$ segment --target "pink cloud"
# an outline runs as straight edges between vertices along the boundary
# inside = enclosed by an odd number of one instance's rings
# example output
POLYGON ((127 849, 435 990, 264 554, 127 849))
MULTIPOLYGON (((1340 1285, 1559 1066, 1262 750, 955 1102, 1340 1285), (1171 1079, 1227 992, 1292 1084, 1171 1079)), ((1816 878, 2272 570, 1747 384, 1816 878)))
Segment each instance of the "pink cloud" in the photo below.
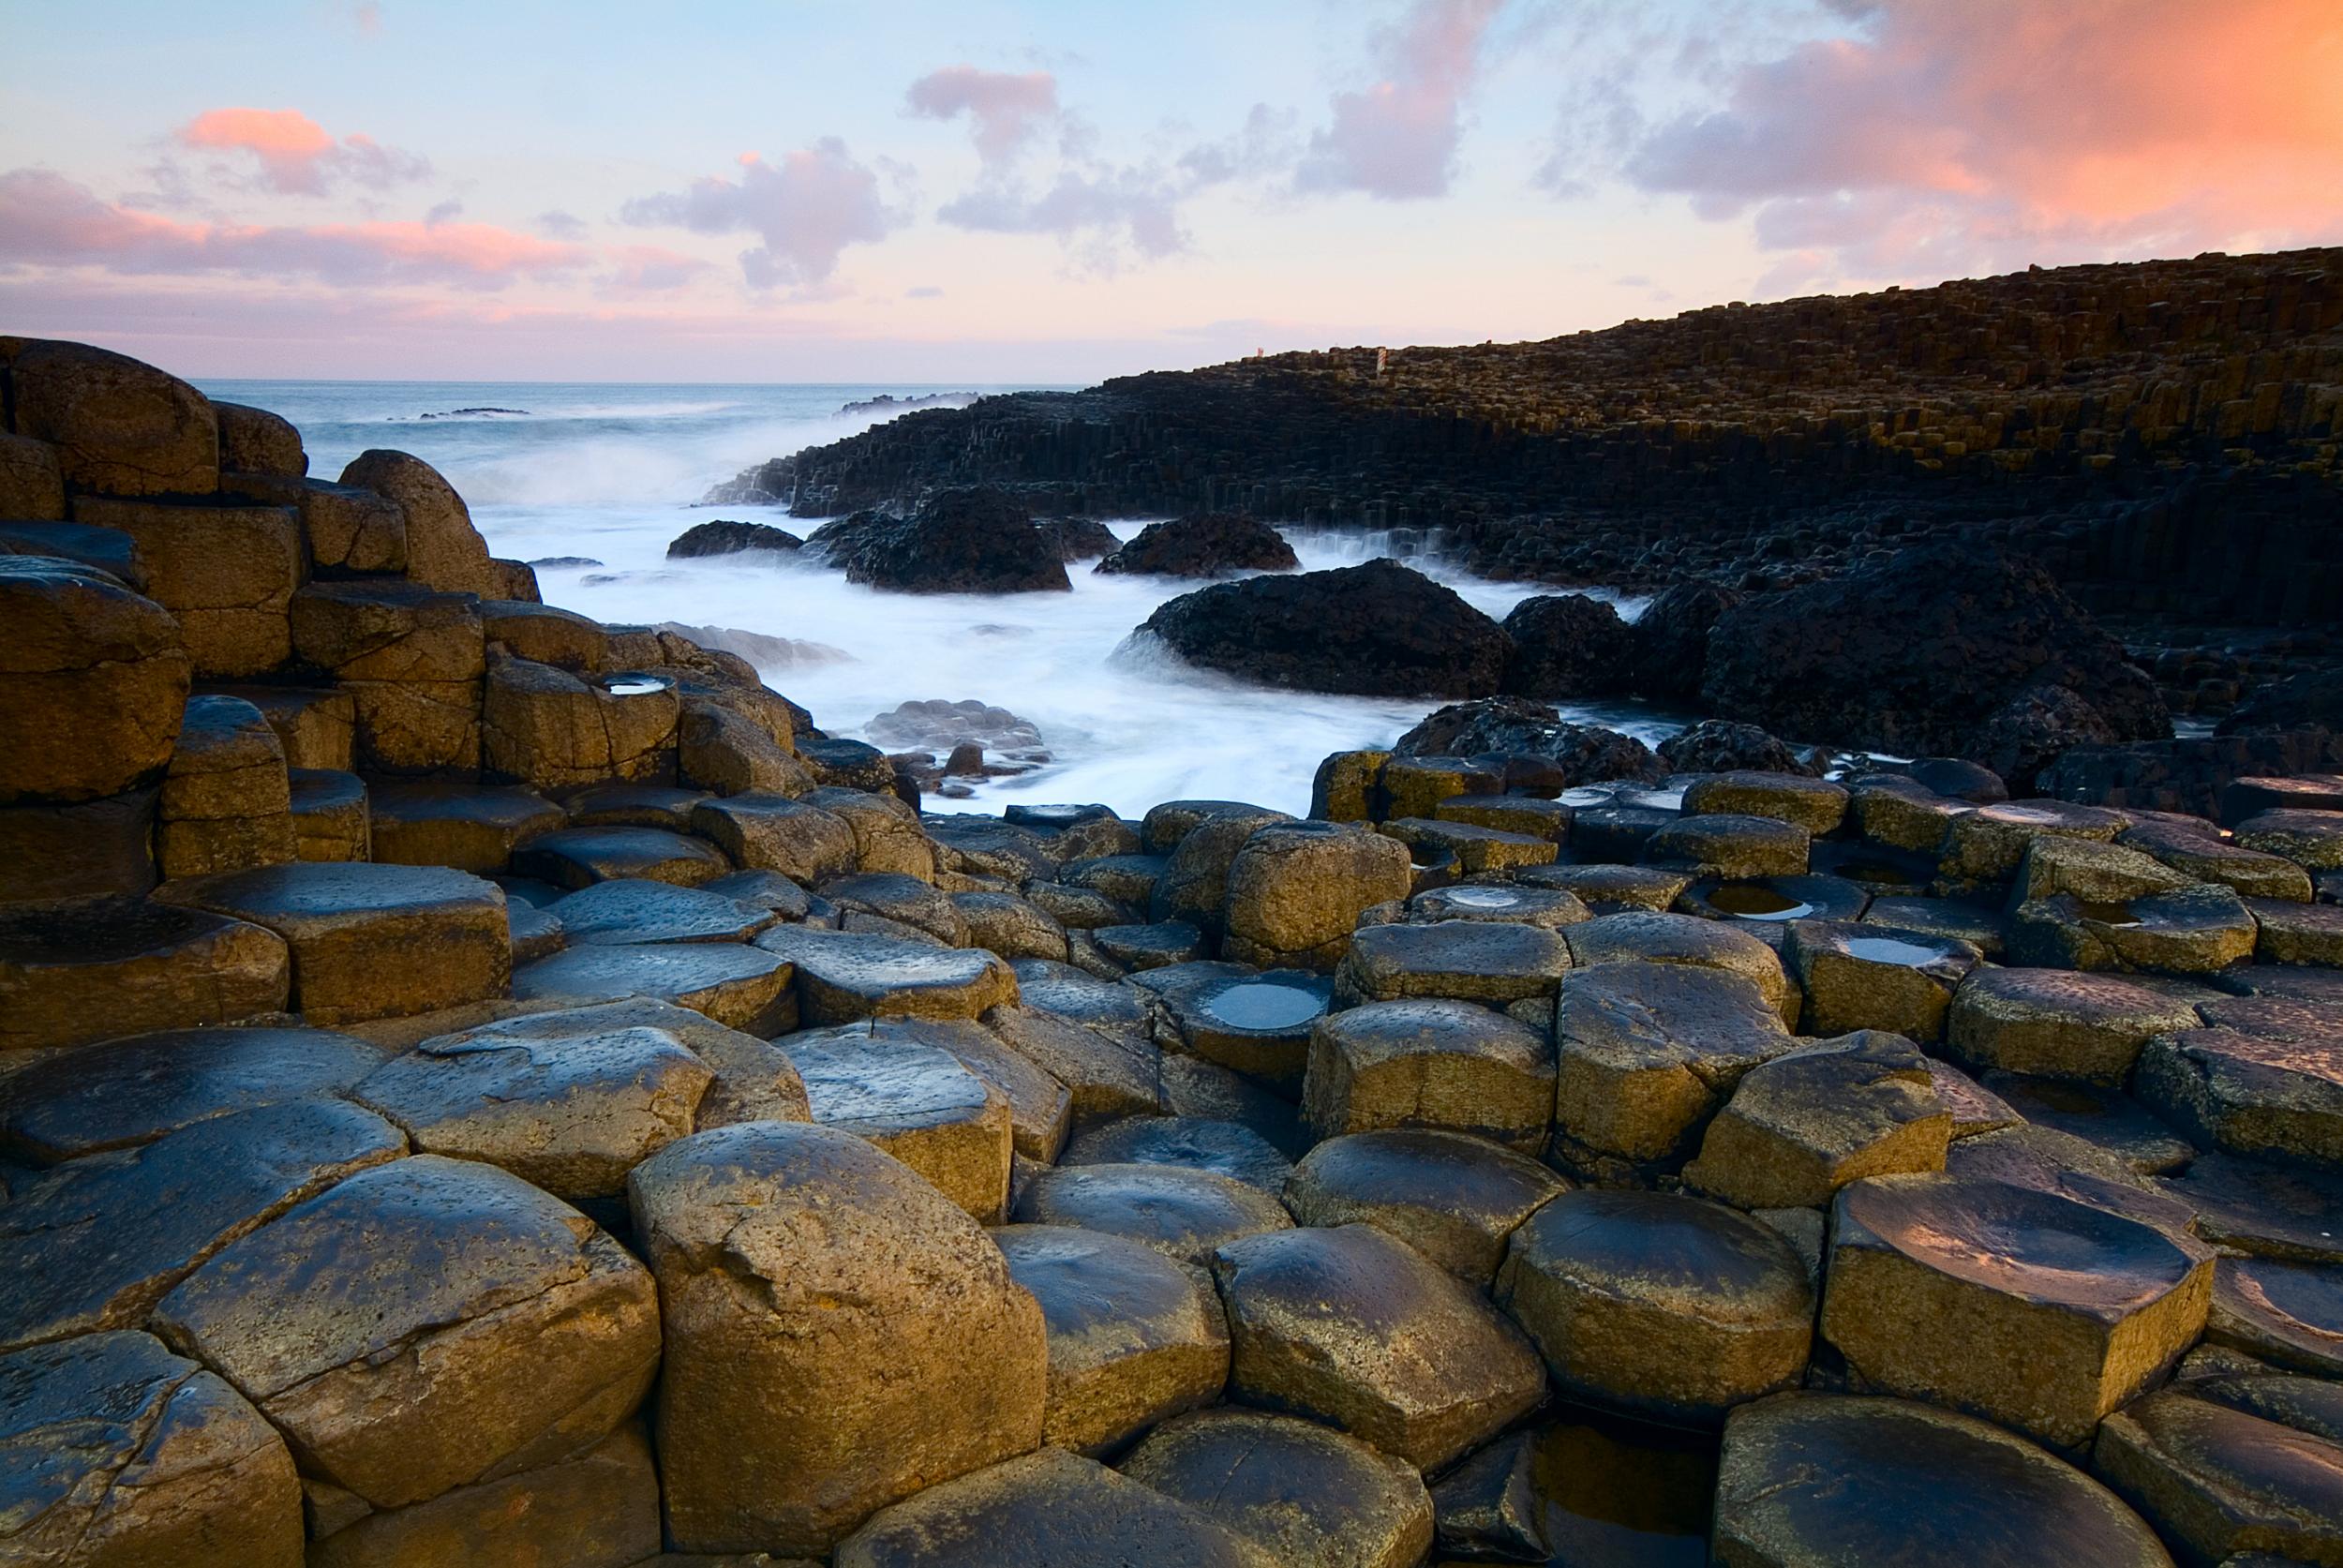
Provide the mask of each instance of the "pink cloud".
POLYGON ((575 272, 592 260, 589 249, 481 223, 390 221, 300 226, 259 226, 181 221, 102 201, 87 188, 50 171, 21 169, 0 175, 0 261, 57 266, 93 266, 125 274, 195 274, 227 272, 282 277, 311 277, 336 284, 439 282, 475 288, 500 288, 519 277, 545 277, 575 272))
POLYGON ((190 150, 248 154, 256 163, 261 186, 280 194, 322 196, 338 178, 378 189, 430 173, 428 159, 382 145, 362 133, 336 139, 299 111, 228 108, 205 112, 178 130, 174 140, 190 150))
POLYGON ((828 137, 772 164, 753 153, 741 155, 739 179, 710 176, 694 181, 685 191, 660 193, 629 201, 621 207, 621 220, 636 226, 676 226, 702 233, 754 232, 765 243, 740 255, 744 277, 754 288, 821 283, 830 276, 846 246, 882 240, 896 223, 881 201, 876 172, 852 157, 843 140, 828 137))
POLYGON ((1359 190, 1387 200, 1444 196, 1453 177, 1463 99, 1477 75, 1482 43, 1504 0, 1416 0, 1401 22, 1376 40, 1385 75, 1364 89, 1334 96, 1331 126, 1314 134, 1296 176, 1299 188, 1310 191, 1359 190))
POLYGON ((707 262, 694 256, 653 246, 611 246, 605 253, 612 269, 602 280, 605 288, 623 293, 656 292, 682 287, 713 269, 707 262))
POLYGON ((971 135, 981 159, 988 165, 1005 162, 1040 127, 1057 117, 1059 108, 1055 78, 1044 71, 1019 74, 990 72, 963 65, 941 68, 913 82, 905 93, 906 107, 917 116, 948 121, 963 113, 969 117, 971 135))
POLYGON ((2075 257, 2113 246, 2185 249, 2273 246, 2343 232, 2343 10, 2329 0, 1887 0, 1854 9, 1862 28, 1856 37, 1807 45, 1739 73, 1723 107, 1662 125, 1634 148, 1624 167, 1642 188, 1685 193, 1705 216, 1730 217, 1754 208, 1760 244, 1799 253, 1798 270, 1870 276, 1942 276, 1989 265, 2075 257))

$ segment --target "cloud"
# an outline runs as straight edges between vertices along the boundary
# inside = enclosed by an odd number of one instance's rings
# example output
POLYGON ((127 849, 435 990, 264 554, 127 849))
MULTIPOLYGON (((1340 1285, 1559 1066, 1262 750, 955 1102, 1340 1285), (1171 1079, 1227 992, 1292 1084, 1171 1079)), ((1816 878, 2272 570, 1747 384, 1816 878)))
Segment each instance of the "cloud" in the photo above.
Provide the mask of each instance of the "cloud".
POLYGON ((304 226, 258 226, 181 221, 104 202, 87 187, 47 170, 20 169, 0 175, 0 261, 54 266, 90 266, 119 274, 196 275, 221 272, 284 278, 313 278, 335 284, 440 282, 470 288, 500 289, 519 277, 554 277, 578 270, 592 255, 582 246, 553 242, 482 223, 388 221, 304 226))
POLYGON ((1333 96, 1331 125, 1314 134, 1296 173, 1296 187, 1310 192, 1360 191, 1388 201, 1444 196, 1454 176, 1463 99, 1478 73, 1482 42, 1504 0, 1415 0, 1401 21, 1377 37, 1374 48, 1384 75, 1364 89, 1333 96))
POLYGON ((377 190, 428 176, 432 168, 426 158, 383 145, 360 133, 336 139, 320 125, 295 110, 231 108, 207 111, 178 129, 173 138, 179 145, 191 150, 250 155, 260 187, 279 194, 321 196, 341 180, 377 190))
POLYGON ((1760 245, 1793 253, 1778 278, 1938 276, 1990 267, 2148 248, 2259 247, 2343 234, 2343 9, 2327 0, 2076 0, 2050 7, 2021 0, 1839 0, 1854 33, 1808 44, 1739 70, 1720 106, 1671 118, 1646 131, 1623 162, 1627 178, 1645 190, 1686 195, 1704 217, 1752 215, 1760 245))
POLYGON ((907 110, 919 117, 948 121, 966 114, 972 138, 982 162, 989 167, 1007 164, 1038 130, 1060 117, 1056 81, 1047 70, 1018 74, 985 71, 963 65, 940 68, 913 82, 904 94, 907 110))
POLYGON ((651 246, 613 246, 605 252, 612 269, 599 280, 606 291, 630 293, 658 292, 679 288, 714 270, 709 262, 684 253, 651 246))
POLYGON ((1143 257, 1156 261, 1186 249, 1188 242, 1177 211, 1183 189, 1157 171, 1144 167, 1061 172, 1052 184, 1034 194, 1004 186, 981 186, 946 204, 937 215, 943 221, 973 231, 1012 233, 1050 233, 1070 243, 1086 232, 1102 236, 1107 244, 1094 250, 1092 264, 1110 271, 1113 263, 1112 246, 1125 238, 1143 257))
POLYGON ((620 210, 621 220, 634 226, 675 226, 708 234, 745 231, 757 234, 764 244, 740 255, 744 277, 754 287, 819 283, 829 277, 846 246, 882 240, 896 223, 880 200, 878 177, 872 168, 854 160, 843 140, 828 137, 770 165, 756 154, 742 155, 739 180, 711 176, 696 180, 685 191, 656 194, 628 201, 620 210))
POLYGON ((532 221, 534 226, 540 233, 556 240, 572 241, 582 239, 589 231, 587 223, 564 210, 554 209, 542 213, 532 221))

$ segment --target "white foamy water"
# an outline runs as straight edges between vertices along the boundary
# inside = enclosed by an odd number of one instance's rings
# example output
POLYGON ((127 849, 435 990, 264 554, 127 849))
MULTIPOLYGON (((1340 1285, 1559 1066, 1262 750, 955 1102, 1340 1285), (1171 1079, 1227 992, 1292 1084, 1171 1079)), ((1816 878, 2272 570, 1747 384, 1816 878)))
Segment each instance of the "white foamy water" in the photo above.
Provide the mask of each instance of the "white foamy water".
MULTIPOLYGON (((768 522, 803 535, 820 520, 788 518, 775 509, 694 506, 709 485, 752 464, 868 428, 874 415, 840 415, 842 405, 880 396, 1000 389, 903 386, 703 386, 438 383, 215 382, 209 394, 274 410, 301 426, 315 475, 332 479, 361 449, 392 446, 432 461, 459 488, 496 554, 512 558, 587 557, 601 565, 538 569, 545 600, 605 621, 710 624, 828 646, 845 656, 827 663, 763 666, 767 682, 810 709, 826 732, 859 738, 872 719, 907 700, 972 698, 1008 709, 1037 725, 1055 761, 1034 774, 982 784, 968 801, 931 799, 933 810, 997 811, 1007 802, 1101 801, 1128 815, 1180 797, 1241 799, 1301 814, 1318 760, 1334 751, 1389 742, 1439 704, 1259 690, 1126 644, 1158 604, 1199 585, 1173 579, 1097 576, 1086 562, 1071 566, 1072 594, 913 596, 873 592, 810 561, 758 555, 669 562, 664 547, 684 528, 720 516, 768 522)), ((1289 532, 1306 570, 1351 564, 1391 551, 1386 535, 1289 532)), ((1536 588, 1478 580, 1429 557, 1413 563, 1498 619, 1536 588)), ((1624 702, 1565 710, 1657 740, 1681 722, 1624 702)), ((1110 524, 1127 539, 1144 519, 1110 524)))

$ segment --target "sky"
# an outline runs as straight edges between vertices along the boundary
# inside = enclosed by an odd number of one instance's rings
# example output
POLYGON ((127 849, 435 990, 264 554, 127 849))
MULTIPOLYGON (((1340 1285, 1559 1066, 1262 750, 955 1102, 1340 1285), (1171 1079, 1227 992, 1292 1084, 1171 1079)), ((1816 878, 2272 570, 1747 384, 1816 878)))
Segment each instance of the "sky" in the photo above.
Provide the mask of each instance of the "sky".
POLYGON ((454 380, 1072 382, 1303 347, 1533 339, 1734 300, 1762 301, 2082 261, 2343 244, 2343 0, 1185 0, 1177 7, 1107 0, 243 0, 230 7, 100 0, 0 0, 0 331, 96 340, 192 376, 454 380))

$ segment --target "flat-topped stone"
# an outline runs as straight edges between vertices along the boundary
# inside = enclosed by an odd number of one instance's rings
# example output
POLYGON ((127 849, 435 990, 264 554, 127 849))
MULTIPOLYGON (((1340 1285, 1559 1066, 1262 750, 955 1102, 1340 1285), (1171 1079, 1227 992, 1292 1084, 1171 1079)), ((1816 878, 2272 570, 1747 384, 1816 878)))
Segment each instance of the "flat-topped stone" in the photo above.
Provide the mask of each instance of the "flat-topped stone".
POLYGON ((1381 1129, 1332 1138, 1317 1145, 1294 1168, 1284 1187, 1285 1202, 1301 1224, 1326 1228, 1362 1222, 1384 1231, 1470 1284, 1485 1287, 1494 1277, 1513 1230, 1546 1201, 1570 1189, 1570 1183, 1532 1158, 1480 1138, 1450 1132, 1420 1129, 1381 1129))
POLYGON ((1051 1225, 1017 1224, 992 1232, 1013 1277, 1040 1306, 1048 1338, 1049 1387, 1042 1436, 1045 1442, 1095 1456, 1112 1451, 1161 1420, 1219 1398, 1227 1378, 1230 1354, 1226 1319, 1204 1272, 1140 1243, 1095 1231, 1051 1225))
POLYGON ((2029 844, 2039 836, 2065 836, 2109 844, 2134 824, 2135 818, 2119 811, 2047 799, 2025 799, 1985 805, 1949 819, 1940 853, 1940 877, 1949 889, 2007 882, 2015 874, 2029 844))
POLYGON ((1817 837, 1837 829, 1848 811, 1849 792, 1843 784, 1803 775, 1753 770, 1735 770, 1708 775, 1692 781, 1683 792, 1683 810, 1692 814, 1728 814, 1774 819, 1794 825, 1817 837))
POLYGON ((1791 925, 1807 920, 1851 921, 1860 918, 1871 899, 1860 885, 1835 875, 1801 874, 1732 880, 1704 879, 1690 886, 1675 903, 1678 912, 1722 922, 1756 937, 1778 951, 1785 948, 1791 925))
POLYGON ((355 774, 345 770, 293 769, 288 770, 289 813, 293 829, 296 859, 311 861, 367 860, 373 857, 368 785, 355 774))
POLYGON ((2209 1343, 2231 1348, 2271 1365, 2335 1381, 2343 1373, 2343 1267, 2252 1257, 2224 1256, 2216 1261, 2213 1299, 2205 1333, 2209 1343))
POLYGON ((0 1156, 43 1166, 106 1150, 143 1144, 197 1122, 292 1099, 342 1093, 383 1062, 383 1052, 353 1037, 320 1029, 255 1026, 164 1031, 45 1053, 0 1081, 0 1156))
POLYGON ((1196 961, 1150 970, 1133 977, 1132 984, 1161 1001, 1177 1034, 1177 1046, 1195 1055, 1291 1091, 1302 1082, 1311 1027, 1327 1010, 1333 992, 1329 978, 1299 970, 1256 971, 1243 964, 1196 961))
POLYGON ((0 1266, 12 1283, 0 1305, 0 1349, 100 1330, 138 1326, 164 1295, 216 1251, 354 1172, 398 1158, 408 1146, 397 1129, 378 1116, 340 1100, 321 1098, 269 1105, 200 1121, 140 1145, 90 1155, 53 1169, 15 1194, 0 1217, 0 1266))
POLYGON ((1157 1164, 1212 1172, 1249 1184, 1274 1195, 1283 1193, 1293 1164, 1260 1133, 1238 1122, 1176 1115, 1121 1117, 1085 1130, 1067 1145, 1057 1163, 1066 1167, 1102 1164, 1157 1164))
POLYGON ((528 787, 416 783, 385 783, 373 788, 369 800, 375 859, 392 863, 425 866, 448 866, 485 876, 511 867, 516 849, 531 840, 563 828, 566 819, 561 808, 528 787))
POLYGON ((1378 823, 1376 830, 1408 844, 1416 859, 1428 850, 1445 850, 1454 856, 1456 870, 1463 874, 1500 874, 1516 868, 1552 864, 1557 855, 1557 843, 1550 837, 1442 818, 1403 817, 1378 823))
POLYGON ((1045 1165, 1060 1158, 1071 1122, 1072 1096, 1065 1084, 979 1022, 958 1020, 889 1019, 849 1027, 873 1037, 898 1038, 945 1051, 993 1090, 1007 1103, 1015 1155, 1045 1165))
POLYGON ((2254 954, 2259 930, 2256 919, 2233 889, 2216 884, 2194 884, 2177 890, 2150 893, 2108 903, 2085 902, 2067 893, 2022 903, 2012 911, 2008 942, 2012 960, 2031 965, 2097 971, 2146 971, 2181 975, 2215 974, 2254 954))
POLYGON ((925 880, 903 873, 883 872, 832 878, 820 886, 821 896, 842 911, 846 931, 859 930, 856 917, 873 917, 878 923, 869 928, 882 934, 912 933, 948 947, 970 947, 968 923, 952 900, 925 880))
POLYGON ((2283 1039, 2216 1027, 2158 1036, 2142 1052, 2135 1073, 2134 1093, 2146 1105, 2203 1145, 2248 1156, 2271 1156, 2343 1171, 2343 1054, 2333 1035, 2322 1040, 2283 1039))
POLYGON ((2163 822, 2148 821, 2126 831, 2117 842, 2123 846, 2144 853, 2193 881, 2227 885, 2244 896, 2308 903, 2312 896, 2312 882, 2306 869, 2282 857, 2239 845, 2211 832, 2201 832, 2163 822))
POLYGON ((1527 925, 1449 919, 1425 925, 1408 924, 1361 928, 1335 976, 1335 999, 1337 1007, 1415 999, 1452 999, 1497 1006, 1550 995, 1572 963, 1572 950, 1560 933, 1527 925))
POLYGON ((1424 1561, 1435 1536, 1433 1501, 1412 1465, 1315 1422, 1242 1409, 1219 1409, 1180 1418, 1154 1431, 1121 1465, 1123 1474, 1188 1504, 1254 1542, 1289 1568, 1410 1568, 1424 1561))
POLYGON ((1950 821, 1976 809, 1975 803, 1937 792, 1918 780, 1895 775, 1862 778, 1851 787, 1851 812, 1864 839, 1888 848, 1933 857, 1943 843, 1950 821))
POLYGON ((1554 1099, 1554 1052, 1544 1034, 1498 1012, 1465 1002, 1432 999, 1373 1002, 1331 1014, 1314 1025, 1303 1098, 1305 1117, 1324 1138, 1389 1127, 1419 1127, 1471 1133, 1531 1152, 1543 1147, 1551 1120, 1554 1099))
POLYGON ((1790 925, 1783 955, 1804 997, 1803 1026, 1812 1034, 1828 1037, 1858 1029, 1882 1029, 1928 1044, 1942 1039, 1952 995, 1963 978, 1983 960, 1977 948, 1958 939, 1847 920, 1798 920, 1790 925))
POLYGON ((304 1559, 302 1486, 283 1440, 229 1382, 142 1332, 92 1334, 0 1356, 0 1431, 13 1460, 0 1485, 0 1517, 7 1521, 2 1544, 13 1561, 29 1565, 148 1563, 174 1568, 300 1568, 304 1559))
POLYGON ((1224 956, 1266 967, 1291 966, 1328 971, 1343 959, 1361 912, 1390 900, 1406 897, 1413 887, 1409 848, 1397 841, 1356 826, 1307 821, 1261 828, 1249 836, 1229 868, 1224 913, 1224 956))
POLYGON ((571 892, 548 906, 549 913, 560 921, 568 945, 581 947, 638 944, 745 942, 777 919, 772 910, 746 903, 717 891, 643 878, 614 878, 571 892))
POLYGON ((1233 1351, 1230 1387, 1238 1400, 1300 1413, 1341 1428, 1425 1471, 1439 1468, 1526 1412, 1544 1395, 1544 1373, 1528 1340, 1473 1290, 1386 1233, 1368 1225, 1283 1230, 1226 1243, 1212 1254, 1215 1275, 1228 1309, 1233 1351), (1442 1347, 1437 1358, 1422 1353, 1430 1343, 1442 1347))
POLYGON ((1495 1299, 1535 1340, 1559 1385, 1572 1396, 1626 1412, 1698 1425, 1715 1425, 1733 1405, 1796 1384, 1805 1370, 1812 1335, 1813 1292, 1805 1266, 1789 1243, 1769 1227, 1724 1206, 1680 1194, 1590 1189, 1560 1194, 1515 1230, 1496 1281, 1495 1299))
POLYGON ((2197 1016, 2189 1004, 2123 978, 2052 970, 1985 967, 1975 970, 1958 987, 1948 1015, 1947 1041, 1952 1054, 1976 1070, 1997 1069, 2114 1085, 2123 1083, 2144 1042, 2156 1035, 2196 1027, 2197 1016))
POLYGON ((1403 918, 1412 923, 1435 923, 1446 920, 1473 920, 1527 924, 1555 931, 1591 918, 1592 912, 1575 893, 1560 889, 1475 882, 1456 884, 1418 893, 1408 902, 1403 918))
POLYGON ((2279 856, 2315 873, 2343 869, 2343 809, 2310 810, 2279 808, 2261 812, 2237 824, 2233 834, 2234 842, 2244 848, 2279 856))
POLYGON ((2268 1552, 2281 1561, 2331 1561, 2343 1558, 2343 1443, 2197 1395, 2186 1386, 2159 1391, 2110 1416, 2100 1428, 2091 1453, 2092 1470, 2195 1561, 2250 1561, 2245 1553, 2268 1552))
POLYGON ((2196 1157, 2196 1148, 2167 1123, 2129 1096, 2105 1085, 1993 1070, 1982 1076, 1983 1086, 2007 1100, 2027 1123, 2054 1129, 2087 1142, 2142 1176, 2178 1170, 2196 1157))
POLYGON ((540 836, 515 852, 514 871, 568 889, 579 889, 602 881, 625 878, 655 880, 693 888, 730 874, 734 868, 724 853, 703 840, 664 829, 635 826, 567 828, 540 836))
POLYGON ((2084 1442, 2101 1419, 2158 1380, 2201 1331, 2211 1293, 2211 1251, 2116 1214, 2037 1190, 1950 1174, 1878 1176, 1843 1188, 1836 1202, 1820 1330, 1841 1352, 1858 1385, 1954 1406, 2059 1446, 2084 1442), (1942 1332, 1948 1322, 1964 1325, 1958 1336, 1942 1332))
POLYGON ((660 1319, 652 1280, 640 1264, 573 1209, 494 1166, 422 1155, 358 1173, 217 1253, 162 1301, 155 1317, 162 1334, 226 1374, 300 1450, 306 1473, 384 1509, 420 1501, 498 1470, 565 1456, 605 1437, 638 1403, 659 1367, 660 1319))
POLYGON ((1894 1034, 1864 1030, 1788 1052, 1749 1069, 1706 1130, 1699 1154, 1683 1171, 1686 1185, 1745 1209, 1820 1207, 1849 1182, 1887 1173, 1942 1171, 1952 1128, 1952 1113, 1938 1096, 1927 1060, 1910 1040, 1894 1034))
POLYGON ((1641 859, 1649 863, 1682 870, 1698 876, 1735 879, 1801 875, 1809 870, 1810 836, 1801 826, 1767 817, 1719 813, 1680 817, 1656 829, 1642 846, 1641 859))
POLYGON ((968 932, 967 946, 983 948, 1006 959, 1040 958, 1065 962, 1068 953, 1067 931, 1063 922, 1036 901, 1010 892, 979 890, 956 892, 948 895, 968 932))
POLYGON ((1988 1568, 2054 1562, 2106 1564, 2110 1568, 2167 1568, 2171 1559, 2147 1524, 2098 1482, 2006 1430, 1968 1416, 1898 1398, 1790 1392, 1737 1409, 1726 1422, 1715 1503, 1715 1561, 1764 1568, 1831 1562, 1962 1562, 1988 1568))
POLYGON ((2343 906, 2335 903, 2305 903, 2268 900, 2250 900, 2246 906, 2257 925, 2255 957, 2261 963, 2283 965, 2320 965, 2329 971, 2343 969, 2343 906))
POLYGON ((1101 1164, 1060 1168, 1040 1173, 1018 1199, 1013 1217, 1022 1224, 1067 1226, 1126 1238, 1180 1261, 1202 1263, 1220 1244, 1266 1231, 1290 1229, 1292 1219, 1276 1196, 1249 1184, 1195 1168, 1152 1164, 1101 1164))
POLYGON ((2307 1167, 2241 1157, 2223 1151, 2202 1155, 2180 1173, 2156 1178, 2156 1187, 2194 1212, 2199 1234, 2220 1248, 2260 1256, 2314 1262, 2343 1263, 2343 1227, 2335 1222, 2343 1210, 2343 1176, 2307 1167))
POLYGON ((679 833, 690 832, 692 810, 708 797, 704 791, 673 785, 623 781, 592 784, 562 794, 561 801, 571 827, 654 827, 679 833))
POLYGON ((740 867, 776 871, 808 887, 857 869, 858 844, 851 825, 831 812, 778 794, 754 793, 701 801, 693 811, 693 830, 721 847, 740 867))
POLYGON ((512 992, 516 1002, 577 1006, 640 996, 673 1003, 730 1027, 755 1033, 779 1033, 796 1023, 794 972, 788 960, 754 947, 733 943, 598 944, 571 948, 521 967, 513 977, 512 992))
POLYGON ((1621 1174, 1651 1167, 1672 1167, 1692 1154, 1697 1132, 1749 1069, 1797 1046, 1774 1006, 1751 981, 1737 973, 1688 964, 1614 962, 1574 970, 1561 984, 1557 1012, 1557 1077, 1554 1152, 1564 1163, 1591 1174, 1621 1174))
POLYGON ((793 1034, 782 1042, 806 1087, 813 1121, 864 1138, 915 1171, 981 1223, 998 1223, 1006 1217, 1013 1142, 1008 1100, 951 1053, 892 1031, 882 1034, 867 1023, 793 1034))
POLYGON ((150 1031, 243 1021, 281 1010, 291 992, 291 959, 285 940, 262 923, 125 896, 17 903, 0 910, 0 1050, 67 1046, 150 1031))
POLYGON ((1574 809, 1563 801, 1523 795, 1489 795, 1453 796, 1436 802, 1432 814, 1435 820, 1473 826, 1561 844, 1567 841, 1574 809))
POLYGON ((1874 898, 1860 918, 1866 923, 1889 927, 1891 933, 1910 933, 1963 941, 1976 948, 1987 960, 2001 961, 2007 948, 2007 920, 2002 911, 1965 900, 1914 896, 1891 895, 1874 898))
POLYGON ((1606 963, 1636 962, 1686 964, 1724 970, 1750 980, 1783 1017, 1785 1025, 1796 1023, 1799 1004, 1798 994, 1773 948, 1755 936, 1720 922, 1677 914, 1633 911, 1603 917, 1567 928, 1564 933, 1574 963, 1582 968, 1606 963))
POLYGON ((510 976, 509 933, 501 890, 476 876, 445 868, 358 863, 299 863, 190 879, 158 889, 157 899, 242 919, 276 932, 291 950, 291 1007, 318 1024, 425 1013, 504 993, 510 976))
POLYGON ((1670 909, 1693 880, 1690 874, 1663 867, 1612 864, 1581 864, 1531 868, 1512 874, 1515 886, 1566 891, 1582 901, 1593 915, 1606 915, 1631 910, 1664 911, 1670 909))
POLYGON ((808 1024, 838 1024, 869 1018, 900 1017, 944 1019, 977 1019, 992 1008, 1019 1002, 1018 977, 1003 960, 979 949, 949 949, 878 935, 780 924, 756 937, 757 948, 783 958, 794 966, 802 1016, 808 1024))

